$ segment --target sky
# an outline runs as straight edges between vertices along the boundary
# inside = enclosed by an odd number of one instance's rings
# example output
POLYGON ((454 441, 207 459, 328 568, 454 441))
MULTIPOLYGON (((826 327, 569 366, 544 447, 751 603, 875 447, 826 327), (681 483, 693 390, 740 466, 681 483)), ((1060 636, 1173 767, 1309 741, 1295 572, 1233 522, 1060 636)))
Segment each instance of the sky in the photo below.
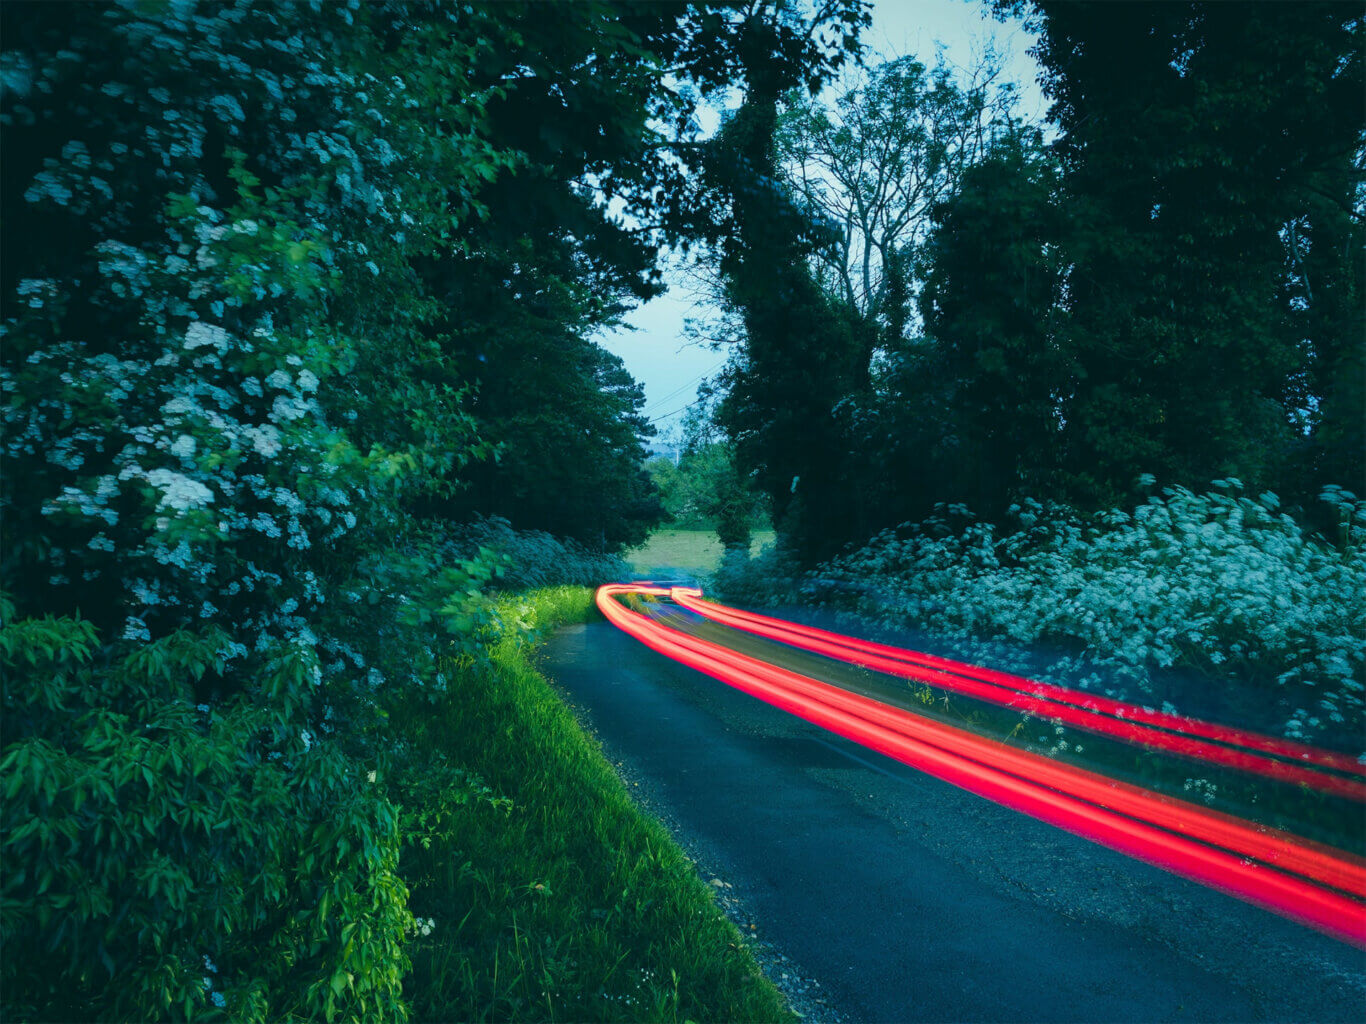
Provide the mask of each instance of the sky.
MULTIPOLYGON (((666 271, 664 279, 670 290, 627 314, 624 327, 598 336, 599 343, 622 358, 628 371, 645 386, 645 412, 663 439, 680 425, 685 410, 696 401, 698 384, 721 369, 727 354, 690 340, 684 333, 686 319, 705 317, 708 308, 695 287, 676 271, 666 271)), ((948 62, 967 68, 989 40, 1006 59, 1006 73, 1017 82, 1020 98, 1019 112, 1032 120, 1042 120, 1046 105, 1035 82, 1037 64, 1025 52, 1035 41, 1017 22, 1001 24, 988 15, 985 0, 873 0, 871 27, 864 33, 865 44, 883 56, 913 55, 933 67, 937 42, 943 45, 948 62)))

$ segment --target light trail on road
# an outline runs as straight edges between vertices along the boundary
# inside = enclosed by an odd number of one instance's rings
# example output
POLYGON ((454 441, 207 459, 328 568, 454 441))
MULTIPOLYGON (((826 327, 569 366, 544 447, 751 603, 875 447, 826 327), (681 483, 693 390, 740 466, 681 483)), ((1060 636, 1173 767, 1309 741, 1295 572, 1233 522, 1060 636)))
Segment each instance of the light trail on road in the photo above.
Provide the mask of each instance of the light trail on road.
POLYGON ((720 623, 834 659, 946 689, 1076 727, 1194 759, 1245 771, 1366 802, 1366 784, 1331 772, 1366 776, 1366 767, 1351 757, 1290 741, 1147 708, 925 654, 861 640, 703 601, 699 591, 674 587, 671 597, 678 605, 720 623))
POLYGON ((1318 774, 1310 765, 1345 771, 1340 755, 1162 712, 1154 722, 1122 721, 1138 708, 962 664, 821 631, 700 601, 700 592, 690 588, 618 584, 599 588, 596 603, 607 619, 658 652, 824 728, 955 785, 1094 841, 1302 922, 1366 949, 1366 860, 1337 849, 1031 753, 800 674, 673 628, 625 607, 617 599, 631 594, 666 598, 706 617, 806 650, 906 678, 910 668, 947 676, 959 681, 1010 690, 1018 701, 1047 701, 1049 717, 1058 717, 1060 708, 1088 715, 1111 714, 1109 721, 1141 730, 1116 729, 1111 735, 1193 757, 1181 727, 1243 746, 1231 766, 1268 774, 1266 753, 1298 760, 1271 764, 1318 774), (1014 687, 1021 685, 1042 690, 1033 694, 1014 687))

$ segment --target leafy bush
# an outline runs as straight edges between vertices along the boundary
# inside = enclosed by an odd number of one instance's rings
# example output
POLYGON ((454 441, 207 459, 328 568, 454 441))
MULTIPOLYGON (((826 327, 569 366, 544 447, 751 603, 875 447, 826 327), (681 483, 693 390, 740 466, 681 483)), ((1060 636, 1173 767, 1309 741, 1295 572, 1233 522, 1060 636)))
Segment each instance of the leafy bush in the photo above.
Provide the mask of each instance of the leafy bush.
POLYGON ((631 578, 631 568, 620 556, 593 550, 570 538, 562 538, 537 530, 515 531, 506 520, 496 517, 479 517, 469 523, 451 528, 443 549, 450 558, 468 558, 481 552, 501 558, 500 583, 502 588, 513 590, 532 589, 567 585, 590 586, 631 578))
POLYGON ((96 630, 83 619, 14 619, 7 606, 0 641, 5 713, 0 820, 5 862, 0 921, 4 942, 6 1016, 64 1019, 227 1016, 252 1020, 283 1015, 401 1015, 400 987, 407 965, 401 939, 409 920, 406 887, 397 876, 399 839, 397 812, 372 788, 359 785, 354 763, 324 732, 300 727, 299 686, 311 686, 305 653, 282 654, 262 675, 279 700, 221 702, 194 692, 223 668, 229 637, 219 628, 181 629, 150 642, 126 642, 101 651, 96 630))
POLYGON ((1065 507, 1029 501, 1014 507, 1008 529, 974 521, 966 509, 956 506, 917 526, 881 533, 864 546, 799 577, 791 563, 778 560, 725 566, 715 582, 726 596, 741 601, 824 599, 891 627, 916 625, 944 635, 1063 647, 1149 687, 1152 670, 1179 665, 1247 685, 1287 689, 1300 707, 1285 725, 1286 734, 1299 737, 1326 725, 1362 724, 1366 694, 1366 505, 1338 487, 1323 492, 1341 524, 1336 545, 1309 533, 1279 509, 1276 496, 1242 497, 1238 480, 1216 481, 1217 491, 1200 494, 1173 487, 1128 513, 1115 510, 1085 522, 1065 507))
POLYGON ((426 64, 401 62, 379 37, 423 32, 424 10, 301 2, 265 5, 103 5, 74 20, 69 9, 28 5, 4 10, 5 229, 27 240, 5 258, 2 331, 4 573, 0 739, 3 804, 0 983, 6 1017, 162 1019, 176 1014, 254 1020, 279 1017, 401 1019, 406 911, 395 807, 364 779, 385 752, 377 706, 386 688, 414 680, 437 687, 436 654, 476 650, 491 614, 478 592, 490 568, 474 560, 432 573, 430 552, 399 547, 404 497, 478 452, 459 390, 424 386, 420 324, 427 308, 408 266, 474 211, 448 202, 446 189, 472 188, 508 161, 472 137, 439 141, 427 119, 477 129, 480 98, 459 93, 459 69, 468 66, 471 20, 430 35, 444 91, 433 89, 426 64))
POLYGON ((780 534, 774 543, 764 548, 754 557, 744 548, 733 548, 726 550, 710 580, 711 588, 726 600, 743 605, 758 606, 800 603, 808 597, 799 560, 780 534))

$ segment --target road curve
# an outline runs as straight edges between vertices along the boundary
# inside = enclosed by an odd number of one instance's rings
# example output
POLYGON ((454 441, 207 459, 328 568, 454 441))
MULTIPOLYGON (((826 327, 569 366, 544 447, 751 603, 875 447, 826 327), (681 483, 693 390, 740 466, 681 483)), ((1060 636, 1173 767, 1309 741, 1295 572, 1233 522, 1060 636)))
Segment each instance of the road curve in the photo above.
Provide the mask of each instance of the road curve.
MULTIPOLYGON (((1360 952, 1168 876, 1155 884, 1152 870, 942 786, 880 755, 891 756, 968 790, 1304 922, 1341 940, 1362 942, 1361 859, 1331 847, 1093 773, 886 705, 776 666, 664 623, 697 601, 696 594, 657 592, 653 616, 631 611, 610 589, 601 596, 605 612, 662 652, 856 742, 859 747, 731 693, 596 629, 596 646, 610 645, 612 670, 584 648, 567 661, 553 644, 551 672, 586 709, 610 749, 639 756, 645 775, 665 790, 664 816, 691 822, 686 828, 744 880, 746 860, 775 922, 797 911, 767 866, 787 859, 793 876, 809 878, 811 866, 825 863, 832 873, 799 898, 807 913, 798 933, 778 942, 810 967, 831 966, 829 951, 810 956, 814 919, 881 934, 910 927, 903 914, 938 922, 943 942, 925 936, 913 956, 933 962, 975 933, 977 944, 946 974, 912 993, 886 990, 885 969, 906 961, 907 951, 866 949, 854 959, 851 1000, 856 1014, 871 1019, 1353 1019, 1365 995, 1360 952), (815 824, 811 820, 850 814, 834 775, 880 794, 898 820, 815 824), (1074 947, 1078 923, 1102 930, 1072 951, 1102 969, 1097 977, 1061 979, 1041 950, 1074 947), (757 718, 764 732, 803 738, 780 757, 755 760, 732 722, 757 718), (998 958, 965 989, 962 969, 1003 946, 1030 970, 1028 983, 998 958), (716 835, 716 821, 746 815, 770 828, 767 844, 729 828, 716 835), (907 855, 922 868, 931 845, 936 877, 927 889, 903 874, 907 855), (766 798, 751 805, 730 800, 750 777, 768 777, 766 798), (720 723, 680 704, 676 689, 726 711, 720 723), (1079 862, 1038 878, 1041 850, 1079 862), (743 778, 719 778, 715 764, 734 757, 747 762, 743 778), (905 834, 906 820, 940 820, 934 834, 905 834), (1199 914, 1171 915, 1173 893, 1200 906, 1199 914), (880 852, 871 860, 845 844, 861 834, 880 852), (856 878, 865 882, 864 904, 884 908, 880 914, 859 914, 856 878), (1121 876, 1106 891, 1087 884, 1093 873, 1121 876), (1119 898, 1136 887, 1161 890, 1145 899, 1119 898), (994 823, 989 835, 963 825, 987 817, 994 823), (586 658, 608 674, 607 682, 577 664, 586 658), (631 678, 629 701, 616 694, 623 672, 631 678), (705 777, 710 798, 696 805, 696 783, 705 777), (1021 997, 1016 1001, 1000 988, 1011 977, 1021 997), (986 864, 997 877, 968 881, 986 864), (1033 852, 1011 867, 1010 849, 1033 852), (1237 954, 1261 947, 1255 965, 1237 954), (959 836, 953 848, 941 847, 947 835, 959 836), (974 911, 992 903, 988 921, 974 911), (888 912, 888 886, 899 892, 888 912)), ((1324 752, 1280 748, 1251 734, 1228 735, 1209 723, 1162 721, 1163 735, 1186 736, 1214 730, 1222 749, 1254 750, 1334 779, 1354 778, 1356 765, 1324 752)), ((905 651, 857 651, 864 666, 868 656, 901 658, 905 651)), ((967 667, 940 661, 930 671, 957 672, 967 667)), ((1015 692, 1036 698, 1042 691, 1033 683, 1015 692)), ((1068 706, 1096 711, 1090 696, 1068 706)), ((690 608, 681 614, 695 624, 704 617, 690 608)), ((1123 722, 1122 708, 1103 712, 1123 722)))

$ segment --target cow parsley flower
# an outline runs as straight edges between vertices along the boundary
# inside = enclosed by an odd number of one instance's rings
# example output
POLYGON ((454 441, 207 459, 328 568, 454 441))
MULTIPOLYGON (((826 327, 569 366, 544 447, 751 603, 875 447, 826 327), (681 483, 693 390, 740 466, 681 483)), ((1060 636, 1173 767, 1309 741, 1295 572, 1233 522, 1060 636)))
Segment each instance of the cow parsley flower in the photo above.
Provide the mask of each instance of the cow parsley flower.
POLYGON ((280 430, 272 425, 267 424, 259 427, 248 427, 244 433, 251 441, 253 450, 265 458, 274 458, 282 449, 280 430))

